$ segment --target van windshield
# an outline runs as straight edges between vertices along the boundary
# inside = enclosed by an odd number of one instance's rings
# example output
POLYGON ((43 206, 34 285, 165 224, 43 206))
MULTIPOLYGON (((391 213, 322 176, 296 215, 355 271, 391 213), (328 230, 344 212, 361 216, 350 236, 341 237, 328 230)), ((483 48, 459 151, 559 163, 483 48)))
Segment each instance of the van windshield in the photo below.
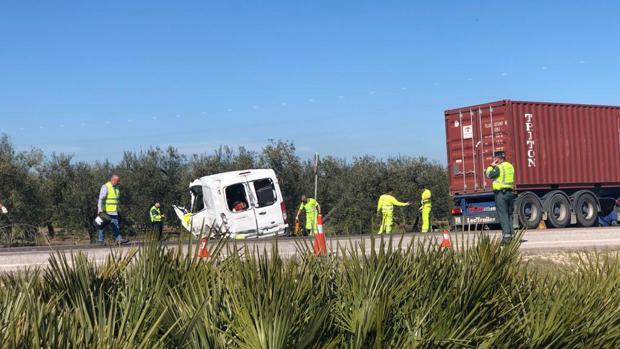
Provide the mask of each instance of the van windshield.
POLYGON ((201 186, 195 186, 190 188, 190 191, 192 195, 191 210, 192 213, 196 213, 202 211, 205 207, 202 188, 201 186))
POLYGON ((225 191, 226 195, 227 205, 230 211, 234 212, 238 212, 245 211, 249 208, 245 187, 242 183, 238 183, 227 187, 225 191))
POLYGON ((277 196, 275 188, 273 181, 269 177, 264 179, 257 180, 253 182, 253 183, 257 198, 257 207, 263 207, 273 205, 277 200, 277 196))

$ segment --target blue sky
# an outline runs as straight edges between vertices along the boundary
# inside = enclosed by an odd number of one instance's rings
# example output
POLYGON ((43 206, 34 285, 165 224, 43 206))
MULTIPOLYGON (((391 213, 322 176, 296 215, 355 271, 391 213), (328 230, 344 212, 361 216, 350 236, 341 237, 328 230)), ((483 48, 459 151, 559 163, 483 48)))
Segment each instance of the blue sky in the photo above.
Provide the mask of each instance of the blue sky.
POLYGON ((78 161, 119 160, 124 150, 136 150, 173 145, 185 153, 210 153, 220 144, 258 149, 270 139, 293 140, 304 157, 316 151, 345 158, 366 154, 384 157, 395 155, 424 156, 445 163, 444 109, 503 99, 611 104, 620 105, 619 3, 611 1, 305 1, 74 1, 0 1, 0 131, 9 135, 17 149, 41 148, 46 152, 72 153, 78 161))

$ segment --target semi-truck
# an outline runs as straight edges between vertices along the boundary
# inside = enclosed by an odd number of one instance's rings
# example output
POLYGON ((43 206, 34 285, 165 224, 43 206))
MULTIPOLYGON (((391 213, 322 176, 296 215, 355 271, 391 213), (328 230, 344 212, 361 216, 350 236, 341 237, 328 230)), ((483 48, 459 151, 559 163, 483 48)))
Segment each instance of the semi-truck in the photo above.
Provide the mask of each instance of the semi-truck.
POLYGON ((620 107, 614 106, 501 100, 493 102, 446 110, 445 117, 449 187, 454 203, 451 223, 456 227, 498 224, 491 182, 485 175, 485 170, 492 161, 495 152, 504 150, 507 160, 515 166, 515 189, 517 196, 513 218, 515 227, 536 228, 543 222, 549 227, 562 228, 573 225, 588 227, 597 225, 601 215, 606 215, 616 209, 620 195, 620 107))

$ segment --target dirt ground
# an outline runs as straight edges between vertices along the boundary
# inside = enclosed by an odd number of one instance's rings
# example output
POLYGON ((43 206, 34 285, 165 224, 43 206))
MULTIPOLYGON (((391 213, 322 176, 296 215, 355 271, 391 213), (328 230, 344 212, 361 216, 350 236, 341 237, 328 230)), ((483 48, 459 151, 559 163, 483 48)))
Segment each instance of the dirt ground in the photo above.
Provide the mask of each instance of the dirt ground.
POLYGON ((581 251, 559 251, 549 252, 531 253, 523 254, 522 257, 523 262, 526 263, 533 268, 545 271, 563 269, 570 269, 574 270, 582 266, 594 263, 602 264, 607 258, 612 259, 616 259, 620 258, 620 250, 613 249, 615 250, 581 251))

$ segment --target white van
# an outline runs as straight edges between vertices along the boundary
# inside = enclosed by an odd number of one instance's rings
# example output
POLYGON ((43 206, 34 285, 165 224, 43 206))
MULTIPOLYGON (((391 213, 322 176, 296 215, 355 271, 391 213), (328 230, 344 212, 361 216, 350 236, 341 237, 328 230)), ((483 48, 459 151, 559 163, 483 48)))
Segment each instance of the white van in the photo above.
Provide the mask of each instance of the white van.
POLYGON ((224 236, 238 239, 270 237, 280 235, 286 235, 288 231, 288 223, 286 213, 286 209, 278 182, 274 171, 270 169, 253 169, 249 170, 228 172, 203 177, 194 181, 190 185, 191 204, 189 209, 174 207, 176 213, 185 228, 196 236, 209 233, 213 236, 224 236))

